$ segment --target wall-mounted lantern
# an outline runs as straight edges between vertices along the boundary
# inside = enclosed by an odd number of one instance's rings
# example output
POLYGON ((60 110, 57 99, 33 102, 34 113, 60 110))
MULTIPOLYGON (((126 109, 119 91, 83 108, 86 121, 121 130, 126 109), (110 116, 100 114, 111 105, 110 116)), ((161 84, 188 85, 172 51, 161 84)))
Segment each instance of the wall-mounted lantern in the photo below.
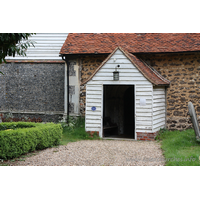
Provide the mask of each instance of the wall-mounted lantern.
POLYGON ((117 71, 117 66, 119 69, 120 65, 118 65, 115 67, 115 71, 113 73, 113 79, 114 81, 118 81, 119 79, 119 71, 117 71))

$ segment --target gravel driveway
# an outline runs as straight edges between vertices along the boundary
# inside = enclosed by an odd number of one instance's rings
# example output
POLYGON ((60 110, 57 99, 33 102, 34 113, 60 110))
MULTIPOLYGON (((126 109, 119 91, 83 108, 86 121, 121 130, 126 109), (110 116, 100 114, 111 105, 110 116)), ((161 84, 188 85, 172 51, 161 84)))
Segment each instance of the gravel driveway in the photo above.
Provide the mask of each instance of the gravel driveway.
POLYGON ((6 163, 12 166, 163 166, 165 162, 160 148, 160 144, 154 141, 131 141, 109 140, 83 140, 81 141, 69 143, 65 146, 60 146, 57 148, 49 148, 38 152, 37 154, 30 157, 22 158, 26 161, 18 161, 12 162, 10 161, 6 163))

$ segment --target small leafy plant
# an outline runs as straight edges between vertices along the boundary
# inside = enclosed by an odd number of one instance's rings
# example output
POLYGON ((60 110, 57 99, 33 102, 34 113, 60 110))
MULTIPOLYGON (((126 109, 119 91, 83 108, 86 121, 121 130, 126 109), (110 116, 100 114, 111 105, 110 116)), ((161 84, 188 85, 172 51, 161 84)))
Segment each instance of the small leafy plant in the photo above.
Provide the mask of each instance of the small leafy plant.
POLYGON ((160 140, 162 138, 166 131, 169 131, 165 128, 161 128, 158 135, 155 137, 155 140, 160 140))
POLYGON ((75 128, 79 127, 81 123, 83 120, 83 118, 81 117, 72 116, 68 116, 67 119, 62 119, 60 122, 63 128, 66 128, 70 131, 74 131, 75 128))
POLYGON ((75 117, 77 118, 71 117, 70 120, 72 120, 73 125, 71 128, 68 124, 67 126, 66 123, 62 125, 63 127, 63 136, 61 142, 62 145, 66 145, 69 142, 75 142, 81 140, 87 140, 100 139, 96 132, 93 136, 94 137, 89 136, 91 135, 85 131, 85 118, 83 117, 75 117))

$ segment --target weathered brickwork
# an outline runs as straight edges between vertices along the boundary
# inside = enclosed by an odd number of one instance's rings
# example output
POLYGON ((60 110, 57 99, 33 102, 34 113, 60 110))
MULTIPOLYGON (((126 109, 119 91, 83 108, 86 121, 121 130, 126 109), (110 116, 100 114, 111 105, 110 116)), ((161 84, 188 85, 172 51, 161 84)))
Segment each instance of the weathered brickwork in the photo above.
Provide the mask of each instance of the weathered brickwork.
POLYGON ((200 53, 178 53, 176 54, 159 54, 139 56, 144 60, 157 70, 157 71, 171 82, 170 86, 167 90, 167 128, 172 130, 176 129, 181 130, 189 128, 192 126, 190 118, 188 111, 188 102, 191 101, 194 105, 199 121, 200 121, 200 53))
POLYGON ((95 137, 93 136, 95 135, 99 137, 99 132, 97 131, 87 131, 87 132, 91 137, 95 137))
MULTIPOLYGON (((93 56, 86 56, 81 58, 80 66, 81 72, 81 80, 79 81, 83 82, 88 79, 97 68, 107 57, 106 55, 102 56, 103 55, 97 55, 93 56)), ((86 86, 84 85, 82 86, 80 86, 80 113, 83 115, 85 115, 85 110, 86 90, 86 86)))
POLYGON ((150 141, 154 141, 156 136, 157 136, 157 135, 159 131, 151 133, 141 132, 137 132, 137 140, 150 141))
MULTIPOLYGON (((7 111, 15 113, 19 111, 19 113, 24 111, 26 112, 30 111, 36 113, 48 111, 53 112, 64 112, 64 63, 15 63, 9 63, 5 64, 0 64, 0 70, 5 74, 0 76, 0 111, 7 111)), ((57 116, 53 118, 57 119, 57 116)), ((51 115, 49 119, 52 117, 51 115)))

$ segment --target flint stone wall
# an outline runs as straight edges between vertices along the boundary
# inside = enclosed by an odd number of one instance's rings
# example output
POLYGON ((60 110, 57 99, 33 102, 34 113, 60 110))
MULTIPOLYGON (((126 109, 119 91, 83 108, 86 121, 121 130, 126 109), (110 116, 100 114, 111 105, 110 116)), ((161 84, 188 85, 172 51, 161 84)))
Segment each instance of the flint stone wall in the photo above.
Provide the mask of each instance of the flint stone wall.
MULTIPOLYGON (((37 115, 41 112, 51 112, 51 115, 40 115, 40 118, 43 118, 43 121, 57 121, 59 113, 64 113, 64 69, 65 63, 8 63, 6 64, 0 64, 0 70, 5 74, 0 76, 0 111, 19 113, 15 115, 22 115, 20 113, 25 112, 31 112, 37 115)), ((29 117, 30 114, 23 114, 23 116, 29 117)))

